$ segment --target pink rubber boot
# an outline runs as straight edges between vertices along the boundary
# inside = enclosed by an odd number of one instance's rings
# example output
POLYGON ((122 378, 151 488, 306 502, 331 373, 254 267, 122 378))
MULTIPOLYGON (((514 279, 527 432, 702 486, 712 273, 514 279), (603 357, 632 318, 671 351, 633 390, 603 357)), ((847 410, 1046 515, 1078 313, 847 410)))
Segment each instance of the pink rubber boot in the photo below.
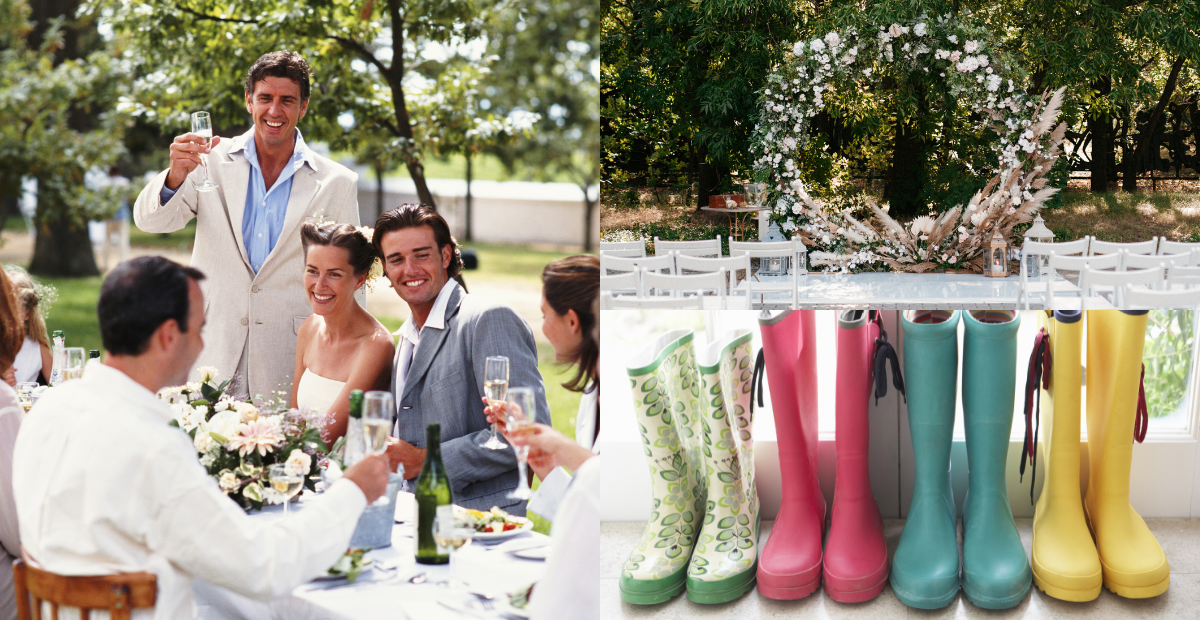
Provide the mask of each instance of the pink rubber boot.
POLYGON ((764 360, 776 425, 782 487, 781 507, 760 557, 757 573, 757 589, 764 597, 775 599, 797 599, 809 595, 819 587, 821 579, 823 526, 827 508, 817 480, 817 457, 818 437, 815 317, 813 311, 788 311, 771 317, 759 319, 763 344, 764 360))
POLYGON ((836 422, 836 478, 830 529, 824 559, 824 589, 833 600, 844 603, 866 602, 878 595, 888 582, 888 561, 881 516, 871 490, 868 463, 869 444, 868 401, 873 375, 875 342, 879 329, 878 325, 868 320, 868 310, 854 310, 838 313, 838 332, 836 422))

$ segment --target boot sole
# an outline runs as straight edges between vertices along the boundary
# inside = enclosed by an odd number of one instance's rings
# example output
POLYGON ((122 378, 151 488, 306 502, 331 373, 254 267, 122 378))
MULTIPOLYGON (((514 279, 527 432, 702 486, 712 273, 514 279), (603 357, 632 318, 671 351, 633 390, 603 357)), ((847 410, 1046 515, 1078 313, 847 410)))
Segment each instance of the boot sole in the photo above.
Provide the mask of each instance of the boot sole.
POLYGON ((855 590, 841 589, 833 586, 831 580, 826 577, 825 584, 825 592, 829 595, 831 599, 840 603, 859 603, 868 601, 874 598, 880 594, 888 582, 888 574, 885 569, 883 576, 878 583, 862 590, 855 590))
POLYGON ((906 606, 921 609, 940 609, 945 607, 951 603, 958 596, 959 587, 957 586, 952 590, 946 594, 933 598, 927 598, 912 596, 897 588, 893 582, 892 586, 897 598, 906 606))
POLYGON ((1093 588, 1083 590, 1064 588, 1051 584, 1048 580, 1041 577, 1036 569, 1033 570, 1033 581, 1037 588, 1049 596, 1056 599, 1071 602, 1086 602, 1094 600, 1098 597, 1101 590, 1101 586, 1097 585, 1093 588))
POLYGON ((756 583, 757 562, 746 572, 740 575, 736 575, 719 581, 696 581, 689 578, 687 582, 687 598, 693 602, 701 604, 719 604, 735 600, 756 587, 756 583))
POLYGON ((1162 594, 1168 589, 1170 578, 1169 576, 1159 583, 1148 586, 1128 586, 1117 583, 1108 579, 1104 579, 1104 586, 1114 593, 1120 596, 1133 599, 1154 597, 1162 594))
POLYGON ((628 603, 640 605, 651 605, 666 602, 683 592, 686 586, 686 565, 675 573, 661 580, 637 580, 622 578, 619 583, 621 599, 628 603), (653 590, 647 586, 661 582, 661 587, 653 590))
POLYGON ((1000 598, 994 598, 981 596, 973 592, 971 587, 964 580, 962 587, 963 592, 967 599, 973 604, 978 607, 986 609, 1008 609, 1016 606, 1025 598, 1029 591, 1030 587, 1029 583, 1026 584, 1020 593, 1008 597, 1000 598))
POLYGON ((808 583, 797 586, 783 586, 771 585, 765 582, 761 575, 757 579, 757 588, 760 594, 765 597, 776 600, 794 600, 806 597, 813 593, 820 587, 822 574, 819 564, 814 571, 815 577, 808 583))

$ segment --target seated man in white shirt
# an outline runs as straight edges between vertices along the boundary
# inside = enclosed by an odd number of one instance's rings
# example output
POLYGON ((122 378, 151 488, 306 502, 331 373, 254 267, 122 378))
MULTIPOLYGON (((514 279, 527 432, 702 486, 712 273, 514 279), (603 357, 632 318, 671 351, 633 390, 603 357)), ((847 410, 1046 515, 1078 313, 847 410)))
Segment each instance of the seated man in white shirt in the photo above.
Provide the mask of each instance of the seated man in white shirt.
POLYGON ((362 509, 385 492, 387 480, 386 458, 371 456, 345 471, 344 478, 288 518, 270 522, 250 518, 221 492, 199 463, 191 439, 179 428, 169 425, 174 413, 155 395, 162 387, 182 384, 203 347, 204 301, 198 282, 204 275, 160 257, 140 257, 121 264, 105 279, 97 308, 106 357, 89 363, 81 379, 69 381, 46 393, 25 421, 13 452, 13 485, 22 543, 28 558, 46 570, 64 575, 88 575, 146 571, 157 575, 157 606, 134 614, 134 619, 172 620, 197 616, 192 590, 193 577, 262 601, 289 593, 296 586, 326 571, 345 551, 362 509))

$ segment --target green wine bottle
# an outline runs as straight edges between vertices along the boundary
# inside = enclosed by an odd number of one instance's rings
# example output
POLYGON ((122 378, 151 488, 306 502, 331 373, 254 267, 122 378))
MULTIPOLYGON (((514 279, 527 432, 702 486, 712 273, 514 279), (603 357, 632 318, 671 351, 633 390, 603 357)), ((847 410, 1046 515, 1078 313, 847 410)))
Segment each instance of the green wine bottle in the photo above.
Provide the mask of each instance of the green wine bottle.
POLYGON ((349 395, 349 404, 348 421, 343 452, 343 463, 346 467, 350 467, 364 458, 364 433, 362 416, 363 400, 364 394, 362 390, 352 390, 349 395))
POLYGON ((427 427, 426 455, 423 467, 416 481, 414 491, 418 512, 418 521, 416 561, 422 564, 444 564, 449 562, 448 550, 435 541, 433 531, 438 506, 453 504, 453 498, 450 480, 443 465, 440 452, 440 424, 432 421, 427 427))

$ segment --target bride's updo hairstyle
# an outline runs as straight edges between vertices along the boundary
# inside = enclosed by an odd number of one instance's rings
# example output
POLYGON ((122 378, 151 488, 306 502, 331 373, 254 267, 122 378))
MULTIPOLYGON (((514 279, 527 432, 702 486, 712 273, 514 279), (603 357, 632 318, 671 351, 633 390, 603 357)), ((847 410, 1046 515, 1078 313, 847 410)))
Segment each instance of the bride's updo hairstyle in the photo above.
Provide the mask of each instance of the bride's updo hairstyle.
POLYGON ((370 270, 375 259, 375 254, 370 241, 364 233, 350 224, 338 224, 334 223, 319 225, 309 222, 302 224, 301 233, 302 245, 306 256, 309 248, 314 245, 339 247, 348 251, 349 263, 356 276, 367 274, 370 270))

